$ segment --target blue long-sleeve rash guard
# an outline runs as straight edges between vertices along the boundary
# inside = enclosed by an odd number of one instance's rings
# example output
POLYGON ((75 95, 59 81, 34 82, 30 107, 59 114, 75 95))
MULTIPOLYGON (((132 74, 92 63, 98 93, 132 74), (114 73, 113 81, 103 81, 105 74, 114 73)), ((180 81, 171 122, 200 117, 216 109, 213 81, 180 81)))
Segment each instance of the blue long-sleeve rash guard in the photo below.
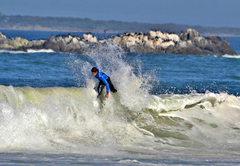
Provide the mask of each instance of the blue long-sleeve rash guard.
POLYGON ((100 71, 98 67, 97 66, 95 67, 99 70, 98 71, 95 77, 100 80, 103 81, 103 82, 106 86, 107 95, 109 92, 109 83, 107 81, 108 77, 105 73, 101 72, 100 71))

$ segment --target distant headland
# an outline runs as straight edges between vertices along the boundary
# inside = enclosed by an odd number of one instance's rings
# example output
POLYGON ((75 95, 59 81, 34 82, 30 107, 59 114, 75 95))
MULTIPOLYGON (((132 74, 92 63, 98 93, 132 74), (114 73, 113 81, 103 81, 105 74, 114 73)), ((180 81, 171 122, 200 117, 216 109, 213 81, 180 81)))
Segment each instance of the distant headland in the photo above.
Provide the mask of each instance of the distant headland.
POLYGON ((111 33, 139 32, 147 33, 151 30, 155 30, 165 32, 179 34, 186 31, 188 29, 194 29, 199 32, 203 36, 240 36, 240 28, 220 27, 207 27, 199 26, 179 25, 170 23, 164 24, 155 24, 132 22, 125 22, 112 20, 108 21, 94 20, 87 18, 82 18, 60 17, 45 17, 23 16, 18 15, 12 16, 5 15, 2 13, 0 13, 0 25, 1 25, 0 29, 17 30, 27 30, 48 31, 83 32, 111 33))
POLYGON ((228 41, 217 36, 203 37, 200 36, 199 32, 193 29, 187 29, 186 31, 179 34, 179 35, 172 33, 168 33, 160 31, 154 31, 152 30, 147 33, 138 32, 130 33, 124 33, 123 35, 119 35, 99 40, 94 36, 90 33, 85 33, 81 38, 77 36, 67 35, 59 35, 56 37, 52 36, 48 39, 36 40, 29 41, 26 39, 21 37, 11 38, 7 38, 4 34, 0 33, 0 49, 17 50, 26 51, 30 49, 38 50, 45 49, 50 49, 56 52, 60 52, 80 54, 87 54, 91 49, 101 47, 109 43, 115 44, 120 49, 124 52, 145 53, 166 53, 179 54, 200 55, 205 54, 221 56, 226 54, 231 55, 237 55, 237 53, 231 49, 231 47, 228 41))

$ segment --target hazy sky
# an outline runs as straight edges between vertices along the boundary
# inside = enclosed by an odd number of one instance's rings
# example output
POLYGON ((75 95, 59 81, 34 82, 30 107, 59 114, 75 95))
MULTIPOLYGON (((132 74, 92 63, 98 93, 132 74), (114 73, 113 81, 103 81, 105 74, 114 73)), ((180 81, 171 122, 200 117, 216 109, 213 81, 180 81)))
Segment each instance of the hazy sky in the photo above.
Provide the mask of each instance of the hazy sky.
POLYGON ((133 21, 147 23, 171 23, 195 25, 210 26, 221 27, 219 26, 236 27, 240 28, 240 0, 0 0, 0 12, 6 15, 20 15, 43 16, 71 17, 88 18, 95 20, 113 20, 133 22, 133 21))

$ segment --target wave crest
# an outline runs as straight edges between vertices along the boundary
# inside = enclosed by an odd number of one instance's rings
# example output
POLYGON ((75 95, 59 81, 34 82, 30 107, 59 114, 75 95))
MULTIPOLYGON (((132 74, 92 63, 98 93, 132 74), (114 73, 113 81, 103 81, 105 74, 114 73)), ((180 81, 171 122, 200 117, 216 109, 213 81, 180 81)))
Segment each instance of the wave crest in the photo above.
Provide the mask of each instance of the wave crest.
POLYGON ((4 53, 15 54, 20 54, 35 53, 54 53, 54 51, 50 49, 42 49, 38 50, 28 49, 27 51, 23 51, 11 50, 6 50, 2 49, 4 50, 0 50, 0 53, 4 53))
POLYGON ((74 149, 79 150, 82 146, 103 145, 115 145, 117 146, 136 145, 140 143, 144 146, 156 146, 156 141, 159 146, 171 145, 189 147, 201 147, 205 146, 214 147, 220 147, 224 144, 231 145, 228 147, 234 147, 240 137, 239 131, 240 129, 239 123, 240 113, 239 97, 226 94, 214 94, 212 93, 189 95, 149 96, 149 100, 145 100, 145 106, 140 110, 129 107, 129 103, 125 105, 122 101, 123 96, 120 94, 112 94, 108 100, 102 101, 96 98, 97 94, 92 88, 63 88, 59 87, 49 88, 13 87, 0 86, 1 91, 0 96, 0 149, 53 149, 64 148, 65 150, 74 149))

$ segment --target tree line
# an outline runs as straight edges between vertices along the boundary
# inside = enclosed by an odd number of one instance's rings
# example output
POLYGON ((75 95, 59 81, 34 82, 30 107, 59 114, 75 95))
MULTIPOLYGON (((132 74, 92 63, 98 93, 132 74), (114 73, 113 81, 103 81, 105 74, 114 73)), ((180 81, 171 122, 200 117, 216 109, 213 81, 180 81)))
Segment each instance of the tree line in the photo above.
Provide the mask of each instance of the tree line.
POLYGON ((56 30, 59 29, 59 30, 63 29, 71 31, 71 30, 80 31, 91 31, 95 29, 101 29, 105 32, 116 32, 120 33, 127 32, 147 32, 151 30, 157 30, 166 32, 179 34, 183 31, 186 31, 186 29, 191 28, 196 30, 202 35, 206 34, 207 35, 236 35, 240 36, 240 28, 220 27, 208 27, 198 26, 180 25, 171 23, 163 24, 152 24, 148 23, 130 22, 117 21, 113 20, 108 21, 94 20, 87 18, 83 18, 61 17, 48 17, 26 16, 22 16, 18 15, 12 16, 8 16, 0 13, 0 29, 15 29, 19 28, 20 29, 24 27, 32 27, 34 31, 34 26, 39 26, 45 28, 51 29, 52 28, 56 30))

